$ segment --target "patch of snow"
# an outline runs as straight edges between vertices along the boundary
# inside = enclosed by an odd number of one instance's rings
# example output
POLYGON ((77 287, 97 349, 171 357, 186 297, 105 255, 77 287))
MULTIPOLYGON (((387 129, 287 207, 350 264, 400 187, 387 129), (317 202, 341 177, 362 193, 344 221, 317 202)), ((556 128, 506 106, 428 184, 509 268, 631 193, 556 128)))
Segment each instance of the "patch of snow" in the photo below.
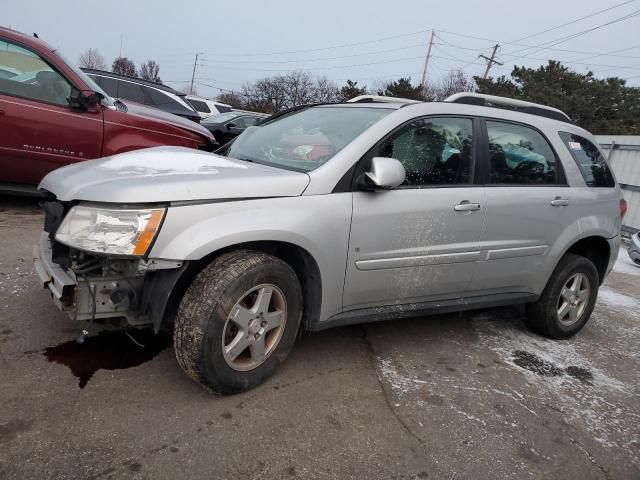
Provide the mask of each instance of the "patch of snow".
POLYGON ((599 289, 598 302, 602 302, 614 309, 622 309, 626 312, 635 313, 640 313, 640 299, 635 298, 618 292, 606 286, 599 289))
POLYGON ((631 259, 628 254, 626 247, 623 245, 620 250, 616 263, 614 264, 613 271, 619 273, 629 274, 631 275, 640 276, 640 266, 636 265, 631 259))
MULTIPOLYGON (((557 341, 542 338, 518 327, 506 324, 474 323, 481 345, 497 354, 504 363, 511 365, 523 372, 538 395, 558 398, 562 412, 573 421, 584 424, 592 434, 594 439, 607 448, 623 449, 635 458, 637 455, 625 440, 633 439, 636 434, 633 424, 637 424, 640 415, 628 409, 622 410, 619 403, 611 398, 629 398, 638 394, 634 391, 637 385, 628 386, 595 366, 580 352, 584 349, 577 339, 557 341), (566 374, 554 376, 542 376, 521 367, 514 363, 514 354, 517 350, 528 352, 562 370, 570 366, 577 366, 588 370, 594 376, 587 383, 566 374)), ((628 305, 631 301, 636 302, 633 298, 605 289, 604 299, 608 302, 616 301, 628 305)))
POLYGON ((411 392, 420 389, 422 384, 426 384, 427 382, 408 375, 402 374, 396 367, 390 359, 386 359, 378 358, 379 368, 378 366, 379 378, 390 385, 394 393, 400 396, 411 392))

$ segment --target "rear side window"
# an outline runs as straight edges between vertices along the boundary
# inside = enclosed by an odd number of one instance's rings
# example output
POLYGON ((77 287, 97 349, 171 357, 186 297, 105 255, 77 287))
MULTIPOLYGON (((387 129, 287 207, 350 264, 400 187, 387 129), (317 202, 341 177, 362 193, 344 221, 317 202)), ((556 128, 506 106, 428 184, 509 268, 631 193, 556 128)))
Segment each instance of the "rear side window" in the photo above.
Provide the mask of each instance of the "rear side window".
POLYGON ((216 104, 215 105, 215 106, 219 113, 224 113, 233 111, 232 110, 232 108, 224 105, 216 104))
POLYGON ((558 177, 556 156, 546 139, 538 131, 522 125, 500 122, 486 121, 488 137, 490 160, 490 183, 508 185, 535 185, 556 184, 558 177))
POLYGON ((154 106, 166 105, 177 104, 177 102, 163 92, 153 88, 148 88, 148 94, 152 101, 154 106))
POLYGON ((559 134, 578 166, 582 174, 586 184, 590 187, 606 187, 610 188, 615 186, 615 181, 604 157, 595 145, 584 137, 566 132, 559 132, 559 134))
POLYGON ((113 97, 118 97, 118 81, 115 79, 107 77, 89 75, 107 94, 113 97))
POLYGON ((119 81, 118 96, 123 98, 143 104, 145 103, 145 98, 144 93, 140 85, 125 81, 119 81))
POLYGON ((188 102, 199 112, 207 113, 211 113, 211 112, 208 106, 205 102, 193 99, 188 99, 188 102))

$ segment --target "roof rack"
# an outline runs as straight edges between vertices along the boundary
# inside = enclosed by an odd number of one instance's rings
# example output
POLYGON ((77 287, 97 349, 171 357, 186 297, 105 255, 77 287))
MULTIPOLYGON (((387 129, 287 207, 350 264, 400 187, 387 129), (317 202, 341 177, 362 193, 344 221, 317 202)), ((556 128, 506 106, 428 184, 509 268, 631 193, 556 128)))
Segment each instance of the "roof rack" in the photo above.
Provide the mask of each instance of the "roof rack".
POLYGON ((500 108, 504 107, 526 113, 553 119, 569 123, 573 123, 569 116, 561 110, 547 106, 515 99, 497 96, 466 92, 450 95, 444 102, 467 104, 500 108))
POLYGON ((374 95, 362 95, 353 98, 347 101, 347 103, 400 103, 405 104, 422 103, 421 101, 417 100, 395 97, 384 96, 374 95))

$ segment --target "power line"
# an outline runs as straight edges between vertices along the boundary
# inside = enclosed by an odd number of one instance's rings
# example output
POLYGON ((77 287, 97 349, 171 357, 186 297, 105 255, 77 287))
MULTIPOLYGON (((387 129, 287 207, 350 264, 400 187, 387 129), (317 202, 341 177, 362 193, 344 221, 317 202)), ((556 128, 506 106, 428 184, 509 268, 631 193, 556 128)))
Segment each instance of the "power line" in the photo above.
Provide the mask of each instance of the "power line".
POLYGON ((542 31, 540 32, 525 36, 513 41, 507 42, 503 42, 503 46, 513 44, 517 42, 541 35, 564 27, 592 17, 609 11, 631 3, 635 2, 635 0, 630 0, 623 2, 593 13, 565 23, 542 31))
MULTIPOLYGON (((626 15, 588 29, 549 41, 539 45, 534 51, 527 54, 518 56, 514 59, 509 60, 510 63, 521 58, 526 58, 531 55, 559 44, 564 43, 568 41, 599 29, 640 15, 640 10, 636 10, 626 15)), ((514 56, 515 54, 525 50, 529 50, 532 48, 526 48, 505 54, 505 56, 514 56)))
MULTIPOLYGON (((634 55, 615 55, 614 52, 619 52, 631 50, 636 48, 640 48, 640 44, 610 52, 596 53, 594 56, 608 55, 614 57, 623 58, 640 59, 640 56, 634 55)), ((462 46, 450 43, 440 35, 437 37, 444 42, 449 47, 461 50, 472 51, 479 52, 477 51, 484 50, 474 47, 462 46)), ((591 51, 556 48, 546 48, 548 50, 566 53, 585 54, 595 54, 591 51)), ((535 48, 538 46, 516 43, 511 43, 511 45, 530 48, 535 48)), ((500 43, 500 40, 495 39, 492 41, 500 43)), ((491 46, 484 48, 492 48, 491 46)))

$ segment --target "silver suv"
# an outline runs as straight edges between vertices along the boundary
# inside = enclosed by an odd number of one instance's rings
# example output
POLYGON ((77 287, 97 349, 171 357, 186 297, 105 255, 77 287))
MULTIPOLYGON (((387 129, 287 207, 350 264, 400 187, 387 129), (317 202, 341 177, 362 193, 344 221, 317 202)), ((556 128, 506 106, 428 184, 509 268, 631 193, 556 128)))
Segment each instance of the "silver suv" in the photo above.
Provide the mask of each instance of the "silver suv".
POLYGON ((559 110, 519 101, 467 93, 453 96, 439 104, 375 97, 358 98, 352 103, 301 106, 276 115, 245 132, 215 154, 175 147, 157 147, 68 166, 50 173, 39 186, 46 194, 44 233, 35 248, 35 266, 54 303, 74 319, 89 322, 118 317, 130 325, 152 324, 156 332, 173 329, 175 357, 189 377, 214 392, 231 393, 250 389, 265 380, 288 355, 300 329, 319 330, 335 326, 513 304, 526 304, 530 327, 553 339, 567 338, 580 330, 591 316, 599 288, 617 257, 624 200, 594 136, 576 126, 559 110))

